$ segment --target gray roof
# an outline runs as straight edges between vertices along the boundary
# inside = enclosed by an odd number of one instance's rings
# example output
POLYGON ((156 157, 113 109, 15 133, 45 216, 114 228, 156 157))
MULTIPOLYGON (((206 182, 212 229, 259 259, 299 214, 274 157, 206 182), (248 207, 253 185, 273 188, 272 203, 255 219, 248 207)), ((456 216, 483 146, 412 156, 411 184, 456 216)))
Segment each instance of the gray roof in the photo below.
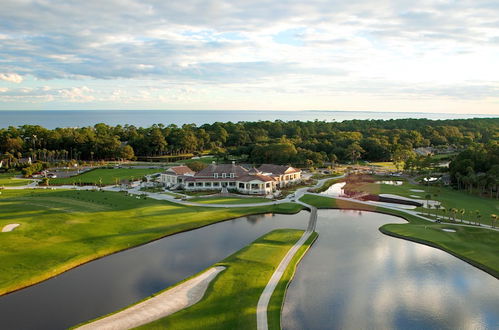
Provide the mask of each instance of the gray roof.
POLYGON ((222 173, 224 173, 228 176, 232 173, 234 173, 234 177, 238 177, 247 174, 248 170, 247 170, 241 166, 233 164, 220 164, 218 165, 214 164, 210 164, 209 166, 195 174, 195 177, 213 177, 215 173, 218 173, 218 176, 222 176, 222 173))
POLYGON ((266 173, 271 173, 275 175, 279 175, 293 173, 299 172, 301 171, 290 166, 279 165, 269 164, 263 164, 257 169, 260 171, 266 173))

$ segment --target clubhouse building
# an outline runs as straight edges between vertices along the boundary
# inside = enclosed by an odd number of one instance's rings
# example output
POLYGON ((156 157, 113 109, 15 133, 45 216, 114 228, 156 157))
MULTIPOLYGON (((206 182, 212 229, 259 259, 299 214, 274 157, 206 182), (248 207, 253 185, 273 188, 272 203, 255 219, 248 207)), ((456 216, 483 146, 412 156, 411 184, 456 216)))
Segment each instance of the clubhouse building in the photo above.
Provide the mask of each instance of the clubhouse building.
POLYGON ((204 169, 196 173, 186 166, 178 166, 172 167, 161 174, 160 181, 166 186, 170 188, 181 188, 192 191, 203 190, 233 190, 245 194, 254 194, 265 195, 270 194, 283 187, 299 182, 301 179, 301 170, 289 166, 285 166, 269 164, 264 164, 257 168, 254 167, 249 170, 233 162, 232 164, 223 164, 217 165, 213 163, 204 169))

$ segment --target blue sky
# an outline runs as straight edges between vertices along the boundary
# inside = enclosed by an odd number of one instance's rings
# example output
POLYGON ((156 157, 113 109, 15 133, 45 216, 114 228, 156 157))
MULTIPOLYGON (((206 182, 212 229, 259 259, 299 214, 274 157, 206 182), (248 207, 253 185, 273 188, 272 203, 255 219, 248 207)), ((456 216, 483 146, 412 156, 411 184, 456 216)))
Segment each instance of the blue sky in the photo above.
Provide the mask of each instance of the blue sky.
POLYGON ((499 114, 499 5, 498 1, 438 0, 409 1, 405 0, 299 1, 203 1, 199 0, 165 1, 113 0, 59 1, 2 0, 0 15, 0 109, 264 109, 287 110, 318 109, 479 113, 499 114))

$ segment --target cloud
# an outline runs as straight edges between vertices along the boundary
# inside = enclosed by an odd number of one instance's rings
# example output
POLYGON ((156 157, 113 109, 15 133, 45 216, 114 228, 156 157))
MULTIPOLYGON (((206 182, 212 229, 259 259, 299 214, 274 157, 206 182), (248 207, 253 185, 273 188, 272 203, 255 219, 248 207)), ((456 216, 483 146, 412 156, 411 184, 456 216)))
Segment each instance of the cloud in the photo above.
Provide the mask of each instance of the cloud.
POLYGON ((8 82, 17 83, 21 83, 23 80, 22 76, 19 75, 14 73, 0 73, 0 80, 3 80, 8 82))
MULTIPOLYGON (((377 88, 379 95, 433 95, 437 97, 455 97, 461 91, 466 98, 481 98, 493 91, 499 78, 499 30, 498 26, 499 6, 487 0, 427 0, 416 3, 408 0, 301 1, 226 0, 214 1, 187 0, 179 1, 117 0, 99 1, 3 0, 0 15, 0 73, 0 80, 23 83, 29 80, 32 86, 51 85, 51 91, 41 91, 55 100, 77 103, 111 100, 112 91, 105 84, 124 83, 114 97, 118 102, 180 98, 186 100, 190 97, 177 91, 166 95, 141 95, 134 91, 146 82, 156 85, 182 85, 202 92, 216 84, 224 88, 226 98, 240 97, 239 90, 259 90, 263 85, 279 94, 300 92, 310 96, 317 91, 335 90, 350 94, 371 93, 375 86, 389 86, 388 90, 377 88), (484 86, 485 91, 475 86, 484 86)), ((38 94, 37 87, 30 93, 38 94)))

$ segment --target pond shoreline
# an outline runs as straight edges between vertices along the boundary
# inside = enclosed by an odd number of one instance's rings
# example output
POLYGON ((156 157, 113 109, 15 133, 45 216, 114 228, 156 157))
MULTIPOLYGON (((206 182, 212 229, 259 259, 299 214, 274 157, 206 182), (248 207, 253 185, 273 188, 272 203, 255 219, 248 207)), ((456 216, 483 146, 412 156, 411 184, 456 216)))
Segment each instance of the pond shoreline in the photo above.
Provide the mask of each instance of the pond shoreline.
MULTIPOLYGON (((91 257, 85 260, 67 264, 65 267, 61 267, 62 271, 47 276, 47 273, 41 275, 35 278, 31 283, 23 285, 14 289, 8 289, 4 292, 0 293, 0 298, 27 288, 31 287, 49 280, 79 267, 94 261, 116 254, 129 250, 140 247, 153 242, 175 235, 195 230, 215 224, 237 219, 246 216, 250 216, 261 215, 270 213, 275 214, 296 214, 304 210, 302 208, 295 212, 273 212, 271 209, 267 212, 260 212, 250 213, 220 220, 176 232, 172 233, 132 246, 95 257, 91 257)), ((249 209, 254 206, 248 206, 249 209)))

